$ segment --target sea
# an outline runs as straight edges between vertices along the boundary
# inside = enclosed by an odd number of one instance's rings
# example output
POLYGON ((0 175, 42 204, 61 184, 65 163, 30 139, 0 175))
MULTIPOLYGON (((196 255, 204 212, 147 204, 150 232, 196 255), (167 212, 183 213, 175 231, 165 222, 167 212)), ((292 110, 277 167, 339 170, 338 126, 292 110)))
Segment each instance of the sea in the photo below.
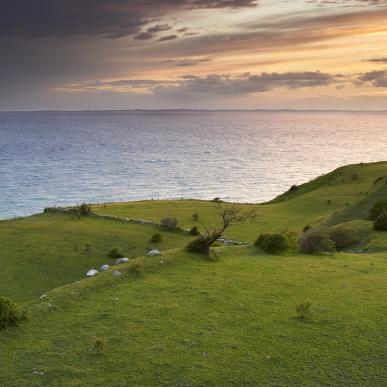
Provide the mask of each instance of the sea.
POLYGON ((360 112, 276 111, 100 111, 96 112, 0 112, 0 219, 18 217, 40 212, 47 206, 75 205, 84 202, 96 203, 150 199, 178 199, 185 198, 208 199, 218 197, 224 200, 243 202, 265 202, 287 190, 290 186, 308 181, 345 164, 387 160, 387 113, 360 112))

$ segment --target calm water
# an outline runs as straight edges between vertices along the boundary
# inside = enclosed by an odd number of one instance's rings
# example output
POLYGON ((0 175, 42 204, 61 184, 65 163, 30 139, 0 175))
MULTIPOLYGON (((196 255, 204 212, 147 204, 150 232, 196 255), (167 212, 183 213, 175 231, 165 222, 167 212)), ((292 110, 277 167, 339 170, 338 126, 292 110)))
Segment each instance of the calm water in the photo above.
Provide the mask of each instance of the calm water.
POLYGON ((46 206, 75 204, 83 201, 100 202, 156 198, 200 198, 209 199, 216 197, 232 200, 252 202, 266 201, 287 189, 293 184, 299 184, 344 164, 387 159, 387 114, 352 113, 239 112, 87 112, 83 113, 0 113, 0 219, 39 212, 46 206))

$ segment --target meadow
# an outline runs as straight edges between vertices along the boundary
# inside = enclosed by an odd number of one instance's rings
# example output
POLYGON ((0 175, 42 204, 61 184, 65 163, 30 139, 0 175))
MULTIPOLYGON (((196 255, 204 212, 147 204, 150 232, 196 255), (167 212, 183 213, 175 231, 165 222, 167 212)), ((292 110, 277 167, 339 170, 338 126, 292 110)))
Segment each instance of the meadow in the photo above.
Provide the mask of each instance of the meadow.
MULTIPOLYGON (((129 223, 114 219, 89 216, 79 218, 67 213, 47 213, 25 218, 0 222, 0 294, 24 305, 29 317, 19 324, 0 331, 1 352, 0 385, 10 386, 166 385, 348 385, 386 386, 387 304, 387 233, 374 231, 367 214, 375 201, 385 197, 387 162, 347 166, 290 190, 267 204, 245 204, 257 209, 255 220, 236 225, 227 230, 227 237, 246 242, 244 246, 223 246, 219 243, 213 248, 210 258, 186 252, 183 247, 195 237, 183 231, 165 231, 156 225, 129 223), (251 245, 260 233, 275 232, 284 234, 296 242, 305 227, 317 224, 332 226, 339 224, 361 231, 366 236, 360 248, 332 253, 300 254, 295 242, 286 253, 269 254, 251 245), (119 248, 131 261, 112 267, 121 271, 121 276, 113 276, 111 269, 93 278, 84 278, 87 269, 114 262, 106 256, 112 248, 119 248), (156 231, 162 233, 163 241, 157 245, 163 255, 146 258, 145 253, 155 245, 149 241, 156 231), (309 318, 301 319, 296 307, 310 305, 309 318)), ((197 225, 200 231, 219 224, 219 203, 212 201, 181 200, 177 201, 148 201, 94 205, 91 210, 98 214, 159 221, 166 217, 176 217, 185 230, 197 225), (193 220, 192 213, 199 213, 199 220, 193 220)))

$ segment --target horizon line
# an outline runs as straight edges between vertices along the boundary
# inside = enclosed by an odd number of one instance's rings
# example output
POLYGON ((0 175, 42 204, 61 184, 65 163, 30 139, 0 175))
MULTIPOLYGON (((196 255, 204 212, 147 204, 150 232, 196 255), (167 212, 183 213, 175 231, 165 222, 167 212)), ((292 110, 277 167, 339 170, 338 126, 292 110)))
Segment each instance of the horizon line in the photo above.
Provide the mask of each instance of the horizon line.
POLYGON ((387 113, 387 109, 379 110, 348 109, 303 109, 281 108, 265 109, 261 108, 251 109, 215 109, 193 108, 167 108, 153 109, 137 108, 135 109, 83 109, 79 110, 65 109, 53 109, 19 110, 0 110, 0 113, 75 113, 108 112, 337 112, 360 113, 387 113))

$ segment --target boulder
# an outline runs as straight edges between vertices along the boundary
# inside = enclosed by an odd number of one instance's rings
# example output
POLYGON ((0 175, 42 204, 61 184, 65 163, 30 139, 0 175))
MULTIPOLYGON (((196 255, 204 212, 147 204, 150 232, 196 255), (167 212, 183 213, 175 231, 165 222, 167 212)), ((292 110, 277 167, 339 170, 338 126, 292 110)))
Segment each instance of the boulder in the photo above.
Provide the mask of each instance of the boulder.
POLYGON ((106 264, 105 264, 101 266, 100 269, 101 271, 105 271, 109 269, 110 267, 110 265, 106 264))
POLYGON ((161 252, 157 249, 153 249, 151 250, 145 255, 150 256, 154 256, 161 255, 161 252))
POLYGON ((129 261, 129 258, 123 257, 125 258, 120 258, 116 261, 116 265, 117 264, 125 263, 129 261))
POLYGON ((112 272, 113 276, 117 276, 117 277, 122 275, 122 273, 118 270, 113 270, 112 272))
POLYGON ((86 274, 87 277, 93 277, 97 275, 98 273, 98 271, 94 269, 90 269, 86 274))

